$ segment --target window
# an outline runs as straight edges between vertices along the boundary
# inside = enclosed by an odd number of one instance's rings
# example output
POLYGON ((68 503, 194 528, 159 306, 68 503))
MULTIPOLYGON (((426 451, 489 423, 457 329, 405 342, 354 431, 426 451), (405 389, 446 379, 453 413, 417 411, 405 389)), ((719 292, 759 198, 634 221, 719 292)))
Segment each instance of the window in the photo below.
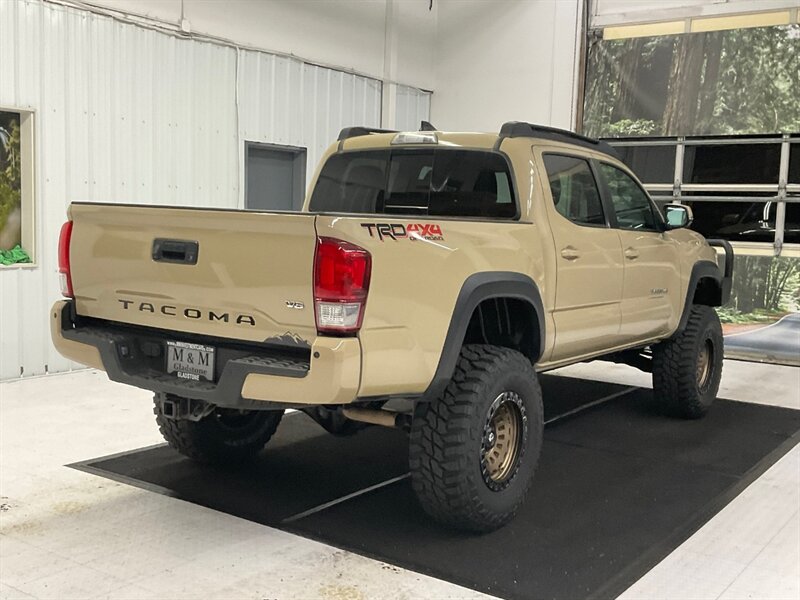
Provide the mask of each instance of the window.
MULTIPOLYGON (((782 136, 729 136, 704 139, 697 137, 690 140, 661 140, 659 144, 672 144, 684 154, 683 167, 674 177, 679 186, 674 196, 673 186, 658 181, 667 178, 661 173, 666 165, 659 165, 657 161, 640 159, 633 150, 650 149, 649 142, 625 140, 611 142, 642 181, 647 182, 645 186, 657 208, 663 211, 663 204, 677 200, 692 207, 694 218, 691 228, 709 238, 721 238, 736 242, 774 243, 780 235, 784 244, 800 244, 800 206, 797 186, 800 182, 800 145, 797 134, 790 134, 787 146, 782 136), (778 232, 779 173, 782 160, 788 161, 788 185, 784 227, 778 232), (782 157, 784 149, 788 150, 788 156, 782 157)), ((668 158, 671 165, 675 154, 673 150, 668 158)))
POLYGON ((573 222, 582 225, 606 226, 606 222, 597 185, 588 162, 583 159, 563 155, 545 154, 543 158, 553 200, 556 210, 563 216, 573 222))
POLYGON ((464 151, 443 151, 436 154, 431 184, 430 214, 442 215, 487 216, 510 218, 516 216, 516 208, 511 192, 510 174, 505 159, 498 154, 464 151))
POLYGON ((800 244, 800 203, 796 202, 787 202, 785 210, 784 243, 796 244, 800 244))
MULTIPOLYGON (((747 26, 723 31, 705 31, 683 34, 684 25, 676 22, 633 27, 624 34, 624 28, 607 28, 605 34, 618 39, 592 39, 587 58, 583 120, 584 132, 591 136, 663 136, 761 134, 768 132, 797 131, 797 117, 800 113, 800 96, 797 89, 797 26, 758 26, 760 15, 751 12, 746 18, 747 26), (647 28, 664 28, 676 24, 682 32, 666 35, 647 35, 647 28)), ((666 4, 678 6, 722 4, 710 0, 650 1, 598 0, 592 4, 614 6, 625 12, 635 4, 653 7, 651 19, 658 21, 657 10, 666 4)), ((755 0, 747 3, 751 10, 768 3, 755 0)), ((707 18, 700 20, 691 19, 691 24, 712 24, 707 18)), ((783 5, 797 6, 797 2, 782 2, 783 5)), ((734 26, 739 17, 735 17, 727 24, 734 26)), ((692 9, 685 8, 681 11, 687 16, 692 9)))
MULTIPOLYGON (((692 208, 694 219, 691 228, 708 238, 720 238, 735 242, 750 242, 773 243, 775 236, 776 220, 779 203, 771 199, 773 194, 760 194, 765 199, 759 200, 756 194, 742 195, 743 201, 731 202, 685 201, 692 208)), ((785 212, 784 243, 800 243, 800 203, 787 202, 785 212)), ((714 196, 709 194, 710 199, 714 196)))
POLYGON ((687 145, 685 149, 684 162, 683 183, 692 184, 775 183, 778 179, 781 148, 780 144, 742 144, 687 145))
POLYGON ((378 206, 382 204, 385 191, 386 172, 389 155, 388 151, 361 153, 337 154, 330 157, 321 171, 311 199, 310 207, 311 211, 324 211, 354 213, 375 213, 378 206))
POLYGON ((252 210, 269 210, 300 211, 304 198, 306 170, 306 148, 269 145, 246 142, 246 173, 245 208, 252 210))
POLYGON ((800 184, 800 143, 795 143, 790 145, 790 154, 788 174, 788 183, 800 184))
POLYGON ((514 218, 517 213, 508 164, 502 155, 490 152, 446 149, 397 149, 390 151, 367 151, 336 154, 330 157, 323 167, 311 198, 310 210, 319 212, 382 213, 390 214, 498 218, 514 218))
POLYGON ((394 153, 389 162, 389 176, 383 213, 409 214, 427 214, 431 199, 431 189, 433 166, 433 152, 415 152, 411 153, 394 153))
POLYGON ((600 163, 600 171, 608 188, 617 218, 618 227, 625 229, 658 230, 660 220, 656 216, 653 206, 648 196, 636 182, 625 172, 609 164, 600 163))
POLYGON ((35 249, 34 236, 33 148, 33 113, 25 111, 0 110, 0 266, 6 266, 33 262, 35 249))
POLYGON ((621 146, 615 147, 622 160, 640 178, 643 183, 666 184, 673 184, 676 152, 675 146, 667 145, 638 146, 621 146))

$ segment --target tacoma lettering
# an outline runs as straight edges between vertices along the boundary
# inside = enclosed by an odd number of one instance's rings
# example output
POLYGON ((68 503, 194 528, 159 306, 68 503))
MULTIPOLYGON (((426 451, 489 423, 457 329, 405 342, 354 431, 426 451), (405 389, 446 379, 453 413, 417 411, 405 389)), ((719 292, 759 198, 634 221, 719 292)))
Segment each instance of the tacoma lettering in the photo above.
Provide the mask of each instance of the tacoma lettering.
POLYGON ((206 311, 195 307, 187 307, 178 312, 178 308, 174 305, 159 305, 148 302, 138 302, 127 299, 118 299, 124 310, 132 310, 140 312, 154 313, 158 312, 164 316, 181 317, 194 320, 220 321, 225 323, 234 322, 238 325, 256 326, 256 322, 253 316, 246 314, 238 314, 232 315, 226 312, 220 312, 213 310, 206 311))

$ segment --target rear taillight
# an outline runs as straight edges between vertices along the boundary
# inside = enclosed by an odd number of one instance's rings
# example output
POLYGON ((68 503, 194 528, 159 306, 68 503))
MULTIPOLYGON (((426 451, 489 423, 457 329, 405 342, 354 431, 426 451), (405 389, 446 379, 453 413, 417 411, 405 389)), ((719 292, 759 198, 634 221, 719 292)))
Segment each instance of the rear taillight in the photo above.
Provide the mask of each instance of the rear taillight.
POLYGON ((314 280, 315 315, 318 333, 351 334, 358 332, 361 326, 369 287, 371 271, 371 256, 367 250, 353 244, 333 238, 320 237, 317 241, 314 280))
POLYGON ((73 225, 73 221, 67 221, 62 227, 60 232, 58 250, 58 269, 62 293, 65 297, 74 298, 71 275, 70 264, 70 245, 73 225))

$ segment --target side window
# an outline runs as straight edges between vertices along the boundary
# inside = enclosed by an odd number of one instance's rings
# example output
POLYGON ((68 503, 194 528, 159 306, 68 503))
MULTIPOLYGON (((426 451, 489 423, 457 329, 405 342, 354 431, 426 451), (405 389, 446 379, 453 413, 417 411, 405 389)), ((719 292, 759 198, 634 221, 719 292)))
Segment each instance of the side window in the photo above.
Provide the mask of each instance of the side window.
POLYGON ((619 227, 625 229, 659 230, 659 221, 656 216, 652 203, 647 195, 635 181, 625 172, 611 165, 604 163, 600 163, 600 171, 608 187, 619 227))
POLYGON ((587 160, 569 156, 546 153, 543 157, 555 208, 562 216, 579 225, 605 226, 606 222, 597 185, 587 160))

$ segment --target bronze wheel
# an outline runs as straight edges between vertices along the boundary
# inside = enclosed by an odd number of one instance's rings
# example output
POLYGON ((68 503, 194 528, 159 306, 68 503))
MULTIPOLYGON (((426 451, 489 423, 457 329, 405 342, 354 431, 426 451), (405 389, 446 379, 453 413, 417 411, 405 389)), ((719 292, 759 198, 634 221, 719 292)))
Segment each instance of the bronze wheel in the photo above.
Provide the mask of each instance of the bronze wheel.
POLYGON ((481 448, 481 468, 485 483, 494 491, 499 491, 506 487, 517 471, 526 432, 526 423, 524 406, 519 395, 510 391, 504 391, 494 400, 487 413, 481 448))
POLYGON ((714 347, 711 339, 706 339, 698 353, 697 360, 697 371, 696 375, 698 388, 702 390, 707 387, 711 374, 714 356, 714 347))
POLYGON ((540 453, 543 423, 542 397, 535 370, 529 358, 514 350, 489 345, 469 344, 462 348, 453 378, 440 396, 416 405, 410 433, 409 460, 412 487, 423 509, 439 522, 451 527, 481 533, 495 530, 509 522, 522 504, 532 481, 540 453))

